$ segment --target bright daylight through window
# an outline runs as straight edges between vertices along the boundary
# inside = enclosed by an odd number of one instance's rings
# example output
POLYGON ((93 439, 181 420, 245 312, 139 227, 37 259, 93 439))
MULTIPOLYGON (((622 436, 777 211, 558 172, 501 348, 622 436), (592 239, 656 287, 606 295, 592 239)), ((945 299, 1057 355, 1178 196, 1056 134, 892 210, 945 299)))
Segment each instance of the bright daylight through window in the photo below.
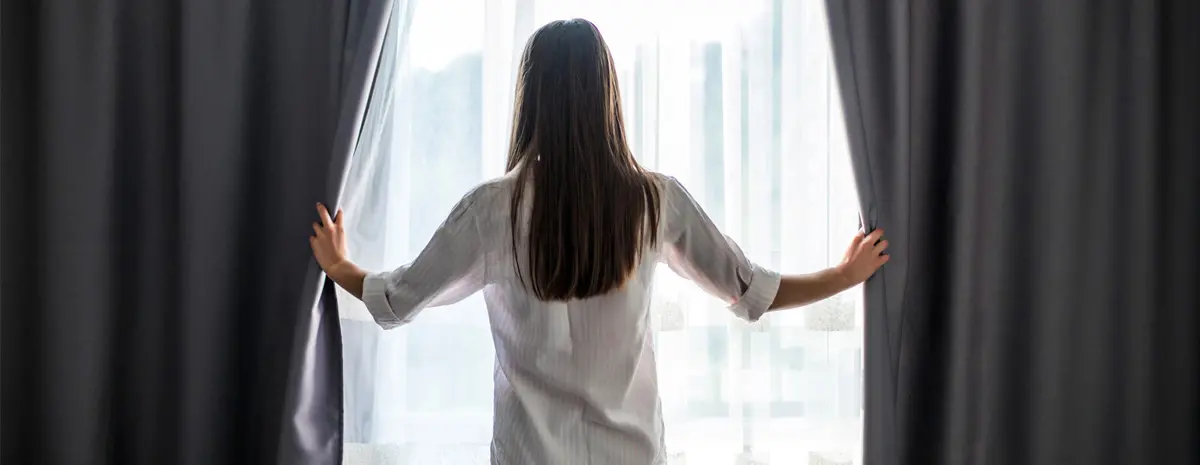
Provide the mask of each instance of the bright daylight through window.
MULTIPOLYGON (((676 177, 689 189, 723 231, 738 241, 751 259, 782 272, 807 272, 836 264, 857 226, 857 203, 822 0, 397 0, 380 74, 367 123, 351 171, 358 179, 345 196, 352 259, 370 269, 394 268, 413 259, 457 200, 476 183, 503 174, 518 57, 527 38, 539 26, 553 19, 584 17, 598 24, 616 59, 631 147, 644 166, 676 177)), ((860 464, 863 381, 860 289, 810 307, 771 314, 752 326, 735 319, 723 304, 664 268, 657 277, 652 314, 670 464, 860 464)), ((487 464, 492 421, 492 381, 495 355, 482 298, 476 295, 454 306, 425 310, 408 326, 384 333, 353 298, 340 298, 344 344, 346 464, 487 464)))

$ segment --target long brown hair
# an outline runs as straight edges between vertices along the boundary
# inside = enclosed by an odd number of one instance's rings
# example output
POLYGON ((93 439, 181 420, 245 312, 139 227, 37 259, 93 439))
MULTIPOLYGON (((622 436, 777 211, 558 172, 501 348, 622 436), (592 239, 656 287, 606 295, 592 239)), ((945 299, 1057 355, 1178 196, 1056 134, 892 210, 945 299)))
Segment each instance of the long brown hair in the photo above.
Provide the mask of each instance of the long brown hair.
POLYGON ((660 201, 656 179, 636 162, 626 140, 615 67, 610 51, 595 25, 583 19, 551 22, 535 32, 526 45, 520 65, 514 108, 514 121, 507 166, 508 171, 517 170, 517 186, 511 200, 511 222, 518 277, 527 283, 536 297, 544 301, 566 301, 600 295, 621 287, 637 268, 645 248, 657 241, 660 201), (521 272, 518 235, 526 186, 532 185, 527 255, 528 278, 521 272))

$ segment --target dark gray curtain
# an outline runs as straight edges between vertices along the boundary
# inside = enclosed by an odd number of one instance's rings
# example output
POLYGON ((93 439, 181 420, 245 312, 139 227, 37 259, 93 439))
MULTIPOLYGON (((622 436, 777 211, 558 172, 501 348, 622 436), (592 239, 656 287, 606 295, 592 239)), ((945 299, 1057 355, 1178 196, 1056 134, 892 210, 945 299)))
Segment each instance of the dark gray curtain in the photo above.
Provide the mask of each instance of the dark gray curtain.
POLYGON ((0 205, 2 388, 0 462, 4 464, 335 464, 341 461, 341 357, 336 303, 311 258, 307 240, 317 200, 335 204, 356 141, 388 11, 389 0, 296 0, 275 2, 227 0, 4 1, 0 16, 0 205))
POLYGON ((1200 3, 1181 1, 921 1, 826 0, 865 224, 884 228, 891 240, 893 260, 867 285, 866 464, 1016 464, 1027 465, 1200 463, 1200 256, 1200 3))

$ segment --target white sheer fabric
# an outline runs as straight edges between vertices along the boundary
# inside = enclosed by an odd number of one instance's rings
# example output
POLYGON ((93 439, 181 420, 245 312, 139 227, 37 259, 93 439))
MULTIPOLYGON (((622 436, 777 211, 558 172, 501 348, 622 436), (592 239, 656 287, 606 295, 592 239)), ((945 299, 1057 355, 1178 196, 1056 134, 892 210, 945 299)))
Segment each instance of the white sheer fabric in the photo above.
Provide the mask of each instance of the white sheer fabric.
MULTIPOLYGON (((462 194, 482 180, 503 174, 516 63, 526 38, 540 25, 555 18, 584 17, 598 23, 616 57, 632 148, 645 165, 678 178, 751 259, 782 272, 812 271, 835 263, 857 226, 857 206, 821 0, 399 0, 381 72, 345 195, 353 258, 372 270, 388 269, 412 261, 462 194)), ((671 464, 798 464, 857 463, 861 447, 862 333, 857 290, 810 308, 770 314, 751 326, 736 320, 720 302, 664 268, 657 279, 653 305, 661 395, 671 464)), ((404 328, 383 332, 359 303, 343 295, 347 464, 487 464, 492 408, 493 345, 481 296, 425 312, 404 328)))

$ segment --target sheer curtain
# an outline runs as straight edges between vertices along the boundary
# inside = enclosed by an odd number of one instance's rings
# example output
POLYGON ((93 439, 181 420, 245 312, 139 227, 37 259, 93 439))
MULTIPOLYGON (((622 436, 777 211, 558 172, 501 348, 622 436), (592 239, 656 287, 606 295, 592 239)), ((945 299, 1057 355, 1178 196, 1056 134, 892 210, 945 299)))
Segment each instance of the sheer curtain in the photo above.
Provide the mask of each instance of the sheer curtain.
MULTIPOLYGON (((833 72, 823 0, 397 0, 380 77, 345 196, 353 258, 373 269, 393 268, 413 258, 461 195, 481 180, 503 174, 515 70, 523 44, 535 28, 554 18, 585 17, 595 22, 610 43, 618 68, 633 151, 646 166, 678 177, 752 259, 784 272, 812 271, 836 263, 857 225, 857 203, 833 72)), ((754 325, 740 323, 717 301, 665 269, 659 273, 653 310, 668 447, 671 464, 858 464, 861 446, 862 336, 859 290, 808 308, 773 314, 754 325)), ((411 325, 385 333, 378 329, 358 302, 343 295, 347 464, 486 464, 491 423, 494 351, 482 300, 478 295, 454 306, 424 311, 411 325)))

